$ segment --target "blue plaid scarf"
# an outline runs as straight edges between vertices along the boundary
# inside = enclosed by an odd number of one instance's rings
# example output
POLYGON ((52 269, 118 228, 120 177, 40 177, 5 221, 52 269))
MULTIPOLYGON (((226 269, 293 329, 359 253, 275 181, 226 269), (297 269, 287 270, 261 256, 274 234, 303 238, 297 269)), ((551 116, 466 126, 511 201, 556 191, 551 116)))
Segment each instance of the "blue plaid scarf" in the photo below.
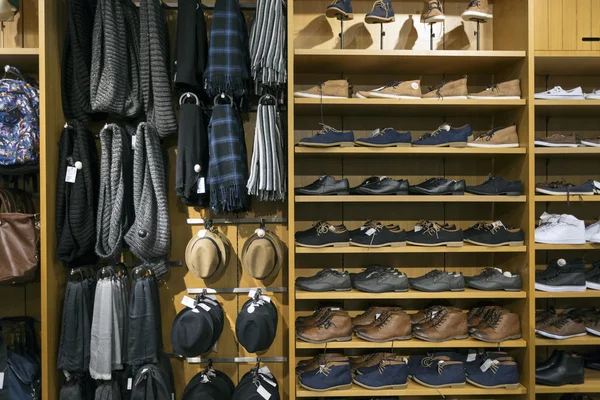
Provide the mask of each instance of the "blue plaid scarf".
POLYGON ((217 0, 213 14, 210 38, 208 66, 204 74, 204 85, 208 94, 214 96, 223 92, 236 96, 241 96, 249 92, 250 82, 249 62, 250 64, 248 34, 245 20, 239 6, 238 0, 217 0))
POLYGON ((242 122, 238 113, 231 105, 218 105, 214 106, 208 130, 209 144, 209 165, 207 182, 210 192, 210 209, 216 213, 229 213, 245 211, 249 205, 249 197, 246 190, 246 184, 248 180, 248 173, 247 156, 242 122))

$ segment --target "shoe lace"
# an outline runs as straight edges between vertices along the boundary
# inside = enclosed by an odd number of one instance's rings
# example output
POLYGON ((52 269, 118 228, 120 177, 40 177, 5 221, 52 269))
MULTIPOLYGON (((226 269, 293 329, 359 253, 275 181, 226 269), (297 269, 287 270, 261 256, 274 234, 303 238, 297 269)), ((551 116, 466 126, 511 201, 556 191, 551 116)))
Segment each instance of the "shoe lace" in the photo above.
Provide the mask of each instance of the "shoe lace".
POLYGON ((487 279, 489 279, 498 273, 498 270, 495 268, 490 267, 488 268, 484 268, 479 275, 479 277, 487 279))
POLYGON ((435 131, 428 133, 427 133, 421 136, 418 140, 422 140, 430 137, 434 137, 440 133, 441 132, 446 130, 444 127, 447 125, 445 124, 438 127, 435 131))
POLYGON ((439 312, 433 320, 432 323, 432 327, 437 329, 438 325, 439 326, 447 319, 448 315, 448 311, 447 310, 443 310, 439 312))
MULTIPOLYGON (((481 135, 474 140, 478 141, 490 141, 493 137, 496 131, 495 130, 491 130, 490 132, 485 133, 481 135)), ((488 177, 490 176, 489 174, 488 177)), ((487 182, 487 179, 486 180, 487 182)))
POLYGON ((435 234, 436 238, 439 238, 438 232, 442 229, 441 228, 437 223, 431 223, 431 224, 427 226, 423 233, 424 234, 426 233, 432 236, 435 234))
POLYGON ((429 12, 430 12, 437 9, 438 10, 441 12, 442 12, 441 3, 440 5, 439 1, 430 1, 428 7, 429 12))
MULTIPOLYGON (((475 7, 475 6, 480 7, 480 0, 471 0, 468 6, 468 8, 475 7)), ((493 85, 496 86, 498 85, 493 85)))
POLYGON ((433 364, 432 363, 434 357, 433 353, 427 353, 427 355, 422 359, 421 360, 421 366, 425 367, 429 367, 433 364))
POLYGON ((336 327, 336 326, 332 321, 332 319, 330 315, 326 315, 315 323, 318 329, 328 329, 332 326, 336 327))
POLYGON ((484 221, 479 221, 481 222, 478 222, 469 228, 469 229, 478 230, 482 230, 486 228, 488 224, 488 223, 484 221))
POLYGON ((433 270, 427 273, 423 276, 423 278, 427 278, 434 277, 434 278, 439 275, 443 274, 443 271, 436 269, 433 270))
POLYGON ((567 316, 557 318, 552 325, 558 328, 562 328, 572 321, 574 320, 571 317, 567 316))
MULTIPOLYGON (((547 93, 552 94, 554 94, 562 92, 562 88, 559 86, 555 86, 555 87, 547 91, 547 93)), ((563 135, 556 134, 552 136, 561 136, 563 135)))
POLYGON ((386 312, 380 316, 375 322, 376 322, 376 327, 379 329, 383 328, 391 319, 391 314, 390 312, 386 312))
POLYGON ((438 99, 442 99, 443 101, 443 95, 441 94, 441 90, 446 83, 444 80, 443 82, 434 89, 435 90, 438 97, 438 99))
POLYGON ((328 376, 330 372, 330 368, 329 365, 320 365, 319 368, 319 372, 318 370, 317 374, 322 374, 326 376, 326 377, 328 376))
POLYGON ((337 131, 336 129, 330 126, 323 123, 319 123, 322 127, 322 129, 315 134, 318 135, 326 134, 332 131, 337 131))
POLYGON ((325 234, 329 231, 329 223, 326 221, 319 221, 312 225, 315 227, 318 236, 325 234))
POLYGON ((555 181, 543 183, 540 183, 536 184, 536 187, 543 188, 561 189, 568 188, 574 185, 570 183, 563 179, 559 180, 561 181, 555 181))
POLYGON ((438 374, 441 374, 444 368, 445 364, 444 362, 438 362, 437 366, 437 370, 438 374))
POLYGON ((437 282, 442 279, 446 276, 446 273, 439 271, 439 273, 434 275, 433 276, 433 281, 436 282, 437 282))
POLYGON ((371 133, 369 137, 370 138, 371 138, 375 137, 380 136, 386 133, 386 131, 393 129, 388 127, 380 130, 376 130, 371 133))
POLYGON ((492 310, 488 317, 485 321, 490 328, 495 329, 498 325, 502 319, 502 315, 499 310, 492 310))
MULTIPOLYGON (((544 139, 547 141, 553 141, 561 139, 565 137, 564 135, 560 134, 554 134, 544 139)), ((551 90, 555 90, 557 88, 555 88, 551 90)))

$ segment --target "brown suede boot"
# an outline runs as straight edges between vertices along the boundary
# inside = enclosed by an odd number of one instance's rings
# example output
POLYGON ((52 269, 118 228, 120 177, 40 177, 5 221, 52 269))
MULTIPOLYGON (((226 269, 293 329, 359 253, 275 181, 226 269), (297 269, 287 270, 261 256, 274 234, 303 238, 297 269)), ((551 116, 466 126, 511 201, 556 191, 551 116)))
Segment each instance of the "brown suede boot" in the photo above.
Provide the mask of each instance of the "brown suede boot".
POLYGON ((442 82, 438 87, 423 95, 422 98, 427 99, 468 99, 467 81, 466 77, 454 81, 442 82))
POLYGON ((470 93, 468 96, 469 99, 499 100, 517 100, 521 99, 520 78, 512 80, 495 84, 489 87, 485 90, 477 93, 470 93))
POLYGON ((319 344, 334 341, 348 341, 352 340, 352 331, 351 318, 346 312, 338 311, 325 316, 315 323, 315 325, 306 326, 298 328, 296 333, 298 339, 311 343, 319 344))
POLYGON ((403 309, 400 307, 389 307, 371 306, 363 313, 353 318, 352 319, 352 324, 354 327, 368 325, 375 321, 377 318, 379 316, 385 312, 390 311, 400 311, 403 309))
POLYGON ((507 310, 494 310, 490 317, 478 325, 472 335, 475 338, 486 342, 490 342, 494 343, 521 338, 521 329, 519 317, 518 315, 507 310), (482 325, 487 323, 487 326, 482 325))
POLYGON ((393 340, 409 340, 411 337, 411 329, 410 318, 404 311, 389 311, 382 314, 379 318, 369 325, 356 327, 355 332, 358 337, 371 342, 385 342, 393 340))
POLYGON ((433 342, 442 342, 457 339, 464 339, 468 338, 467 314, 462 312, 452 312, 446 309, 439 312, 434 318, 431 324, 428 328, 421 330, 417 330, 413 332, 414 336, 420 339, 433 342))
POLYGON ((493 18, 492 10, 488 3, 488 0, 471 0, 466 10, 462 14, 462 19, 466 21, 475 20, 488 20, 493 18))
POLYGON ((433 23, 442 22, 446 20, 445 16, 443 12, 442 5, 441 1, 437 0, 426 0, 428 3, 428 10, 423 16, 423 21, 428 24, 433 23))
POLYGON ((326 99, 345 98, 350 98, 350 87, 348 81, 344 79, 339 80, 329 80, 319 85, 312 87, 307 90, 294 92, 294 97, 311 98, 322 98, 326 99))

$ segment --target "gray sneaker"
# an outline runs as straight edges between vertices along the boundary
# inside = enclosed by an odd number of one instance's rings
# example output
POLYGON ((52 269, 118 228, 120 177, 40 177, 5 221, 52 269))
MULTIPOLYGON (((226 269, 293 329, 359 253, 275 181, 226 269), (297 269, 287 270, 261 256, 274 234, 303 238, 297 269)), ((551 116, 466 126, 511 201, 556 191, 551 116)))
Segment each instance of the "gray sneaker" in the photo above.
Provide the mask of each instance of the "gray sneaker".
POLYGON ((487 291, 503 290, 507 291, 516 292, 521 290, 521 280, 519 275, 514 275, 509 272, 503 272, 496 268, 487 268, 479 275, 474 277, 470 277, 466 280, 467 286, 475 289, 487 291))
POLYGON ((411 287, 417 290, 427 292, 459 291, 464 291, 465 283, 462 273, 458 273, 439 271, 435 274, 427 277, 421 277, 416 279, 411 282, 411 287))
POLYGON ((372 293, 397 292, 403 292, 408 291, 409 285, 407 276, 396 269, 388 268, 390 269, 379 270, 360 280, 353 280, 353 287, 360 291, 372 293))
POLYGON ((346 272, 341 273, 338 271, 330 269, 323 269, 315 275, 311 277, 302 277, 296 278, 295 285, 297 289, 314 292, 341 291, 350 291, 352 288, 351 280, 349 274, 346 272))

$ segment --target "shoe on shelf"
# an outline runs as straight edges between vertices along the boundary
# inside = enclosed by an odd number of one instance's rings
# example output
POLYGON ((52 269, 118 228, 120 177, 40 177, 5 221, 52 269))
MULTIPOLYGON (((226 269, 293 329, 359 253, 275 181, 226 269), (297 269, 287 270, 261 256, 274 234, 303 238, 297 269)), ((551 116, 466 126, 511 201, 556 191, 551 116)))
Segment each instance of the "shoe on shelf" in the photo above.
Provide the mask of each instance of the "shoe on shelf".
POLYGON ((549 338, 562 340, 576 337, 585 336, 587 335, 587 331, 585 325, 582 320, 573 318, 568 315, 559 315, 559 317, 553 321, 553 323, 545 325, 536 331, 537 334, 549 338))
POLYGON ((400 311, 387 311, 382 314, 374 321, 368 325, 358 326, 354 328, 355 334, 360 338, 367 341, 381 343, 396 340, 410 340, 412 336, 411 331, 410 316, 403 311, 399 310, 400 311))
POLYGON ((334 147, 338 146, 343 147, 354 147, 354 135, 353 131, 348 131, 346 132, 340 131, 330 126, 322 124, 323 128, 312 137, 302 138, 298 143, 299 146, 317 147, 334 147))
POLYGON ((313 276, 311 277, 297 277, 295 283, 295 288, 312 292, 346 291, 350 291, 352 287, 350 276, 347 272, 341 272, 331 269, 323 269, 313 276))
MULTIPOLYGON (((303 91, 294 91, 294 97, 325 99, 348 98, 350 97, 351 90, 348 81, 344 79, 338 80, 328 80, 323 83, 303 91)), ((350 3, 350 0, 341 0, 336 4, 350 3)))
POLYGON ((352 386, 352 375, 349 361, 346 357, 346 360, 342 361, 333 360, 327 361, 324 365, 320 365, 317 369, 300 374, 299 381, 300 386, 306 389, 319 392, 323 392, 331 390, 335 390, 350 389, 352 386))
POLYGON ((470 0, 466 10, 461 14, 462 19, 466 21, 477 20, 488 20, 493 19, 493 15, 491 11, 491 8, 488 3, 488 0, 470 0))
POLYGON ((585 138, 580 140, 580 143, 583 145, 591 147, 600 147, 600 137, 598 138, 585 138))
POLYGON ((385 176, 379 177, 374 176, 367 179, 359 185, 350 189, 350 194, 357 195, 408 195, 409 191, 409 185, 407 180, 395 180, 385 176))
POLYGON ((376 0, 373 5, 371 12, 367 13, 365 17, 365 23, 371 24, 378 23, 387 23, 395 21, 395 13, 391 4, 391 0, 376 0))
POLYGON ((488 227, 489 223, 485 221, 481 221, 476 223, 465 230, 463 231, 463 235, 464 241, 466 241, 472 236, 474 236, 485 230, 489 229, 488 227))
POLYGON ((296 318, 295 323, 296 328, 313 325, 322 318, 329 314, 329 313, 339 311, 344 311, 340 307, 328 306, 321 306, 314 311, 312 315, 306 316, 300 316, 296 318))
POLYGON ((439 177, 437 178, 431 178, 419 184, 413 186, 409 186, 409 191, 411 194, 422 195, 464 195, 465 188, 466 184, 464 179, 459 181, 439 177))
POLYGON ((349 246, 350 234, 344 225, 332 225, 325 221, 318 221, 308 230, 296 232, 295 237, 295 241, 296 245, 304 247, 319 248, 331 246, 349 246))
POLYGON ((554 363, 547 368, 540 371, 536 371, 536 384, 539 384, 549 386, 561 386, 569 384, 584 384, 584 360, 582 356, 571 352, 559 351, 554 363))
POLYGON ((550 147, 579 147, 579 140, 577 139, 575 134, 567 135, 555 134, 551 136, 544 138, 536 138, 534 142, 535 146, 550 147))
POLYGON ((586 270, 585 274, 586 286, 587 288, 595 290, 600 290, 600 262, 597 262, 592 265, 590 269, 586 270))
POLYGON ((491 343, 497 343, 508 340, 513 340, 521 338, 521 329, 519 315, 504 309, 492 310, 477 326, 473 328, 471 335, 476 339, 491 343))
POLYGON ((599 233, 600 233, 600 221, 594 223, 587 226, 585 230, 585 237, 586 241, 590 241, 591 237, 599 233))
POLYGON ((456 128, 452 127, 447 124, 443 124, 433 132, 425 134, 418 139, 412 142, 412 146, 421 146, 444 147, 448 146, 451 147, 466 147, 469 137, 472 136, 472 130, 469 124, 456 128))
POLYGON ((354 328, 362 326, 366 326, 371 324, 383 314, 387 312, 391 312, 402 311, 402 307, 388 306, 370 306, 365 312, 355 317, 353 317, 351 322, 354 328))
POLYGON ((411 319, 411 323, 413 326, 425 323, 425 322, 430 321, 441 311, 447 308, 447 307, 440 305, 433 305, 410 315, 411 319))
POLYGON ((465 75, 465 77, 454 81, 443 82, 437 87, 433 89, 429 92, 423 95, 422 98, 427 99, 468 99, 467 78, 465 75))
POLYGON ((401 247, 406 246, 406 232, 397 225, 385 226, 379 224, 360 232, 354 233, 350 235, 350 245, 369 248, 390 247, 401 247))
POLYGON ((585 98, 581 87, 577 87, 572 89, 566 90, 559 86, 555 86, 555 87, 549 90, 542 92, 534 94, 534 99, 559 100, 584 100, 585 98))
POLYGON ((417 231, 411 231, 407 232, 407 244, 422 246, 444 246, 442 245, 458 247, 463 246, 464 242, 464 239, 462 230, 458 228, 451 229, 445 228, 434 222, 433 222, 424 229, 417 231))
POLYGON ((600 100, 600 91, 599 89, 595 89, 591 92, 593 93, 585 94, 584 96, 586 100, 600 100))
POLYGON ((461 273, 446 272, 438 270, 433 270, 434 274, 422 276, 413 280, 410 285, 413 289, 425 292, 437 292, 450 291, 455 292, 464 291, 465 284, 463 276, 461 273))
POLYGON ((535 289, 548 292, 580 292, 586 290, 586 273, 584 261, 581 259, 570 260, 558 259, 555 264, 552 262, 552 268, 548 268, 549 272, 540 276, 536 276, 535 281, 535 289))
POLYGON ((477 245, 484 246, 490 246, 494 247, 507 245, 510 246, 522 246, 524 243, 524 233, 522 229, 518 228, 508 228, 500 221, 495 221, 476 233, 470 234, 468 239, 465 239, 466 242, 477 245))
POLYGON ((498 100, 521 100, 520 79, 515 79, 509 81, 503 82, 489 86, 486 90, 476 93, 470 93, 468 96, 469 99, 498 100))
POLYGON ((517 292, 521 290, 522 283, 519 275, 514 275, 507 271, 503 272, 497 268, 487 268, 479 275, 466 279, 466 285, 472 288, 485 291, 495 291, 502 290, 512 292, 517 292))
POLYGON ((351 0, 333 0, 333 2, 328 6, 326 10, 326 14, 327 18, 336 18, 346 20, 352 20, 354 17, 352 7, 351 0))
POLYGON ((356 385, 372 390, 389 389, 403 389, 407 387, 408 373, 408 364, 401 358, 395 356, 381 360, 379 364, 371 367, 361 369, 361 373, 354 376, 353 381, 356 385))
POLYGON ((355 140, 355 144, 364 146, 373 147, 411 147, 411 132, 400 132, 392 128, 385 128, 383 129, 378 129, 372 132, 368 138, 358 138, 355 140))
POLYGON ((522 194, 523 188, 521 180, 508 181, 501 177, 493 176, 490 174, 482 184, 473 186, 467 186, 465 192, 478 195, 500 195, 517 196, 522 194))
POLYGON ((467 382, 468 382, 475 386, 487 389, 500 388, 504 388, 508 390, 515 390, 520 388, 519 376, 517 363, 513 360, 488 359, 490 362, 482 364, 479 368, 474 368, 469 371, 467 375, 467 382))
POLYGON ((469 333, 473 333, 479 325, 479 324, 488 319, 491 314, 496 310, 501 310, 501 307, 496 305, 486 305, 472 308, 467 314, 467 324, 469 333))
MULTIPOLYGON (((371 265, 361 272, 357 273, 351 273, 349 274, 353 284, 353 286, 355 281, 362 280, 370 278, 370 276, 376 272, 384 271, 393 268, 380 265, 371 265)), ((350 233, 352 234, 354 231, 350 233)))
POLYGON ((454 387, 464 387, 466 384, 466 376, 463 362, 450 360, 449 357, 440 356, 432 359, 427 359, 424 365, 424 368, 418 370, 412 377, 414 381, 424 386, 433 388, 454 387))
POLYGON ((444 308, 436 313, 432 320, 421 324, 420 328, 413 327, 413 335, 419 339, 434 342, 442 342, 450 340, 467 339, 468 335, 467 314, 458 309, 452 308, 444 308))
POLYGON ((361 374, 361 370, 372 367, 378 365, 383 359, 390 358, 396 358, 396 353, 380 352, 377 353, 372 353, 350 358, 350 362, 353 373, 357 374, 361 374))
POLYGON ((411 355, 408 360, 409 377, 413 377, 415 374, 419 374, 423 370, 429 368, 427 366, 434 358, 439 357, 443 357, 444 360, 458 361, 466 363, 470 356, 474 356, 476 352, 470 349, 468 354, 464 354, 452 351, 440 351, 436 352, 428 353, 424 355, 411 355))
POLYGON ((585 244, 585 226, 584 222, 571 215, 566 214, 562 214, 557 221, 543 224, 539 226, 535 229, 535 243, 554 244, 585 244))
POLYGON ((422 95, 420 83, 420 79, 415 80, 405 81, 395 81, 383 86, 369 91, 358 91, 356 95, 357 98, 377 98, 400 99, 420 99, 422 95))
POLYGON ((349 184, 347 179, 336 180, 333 176, 327 176, 322 176, 312 183, 306 186, 295 188, 295 194, 298 195, 349 195, 349 184))
POLYGON ((600 336, 600 312, 596 310, 589 310, 591 311, 582 318, 587 332, 596 336, 600 336))
POLYGON ((540 193, 548 195, 594 195, 596 190, 593 180, 589 180, 584 183, 579 185, 575 185, 567 182, 564 180, 559 181, 540 183, 536 184, 536 193, 540 193))
POLYGON ((375 272, 364 279, 353 281, 353 287, 362 292, 374 293, 397 292, 405 292, 409 290, 409 285, 407 276, 396 269, 389 268, 389 269, 382 270, 375 272))
POLYGON ((594 370, 600 370, 600 354, 596 353, 592 354, 589 354, 584 356, 585 362, 585 368, 588 368, 594 370))
POLYGON ((320 344, 335 341, 348 341, 352 340, 352 328, 351 319, 347 312, 341 311, 329 311, 320 319, 316 321, 314 325, 309 325, 298 327, 296 333, 297 338, 303 341, 316 344, 320 344))
POLYGON ((484 148, 514 148, 519 147, 516 125, 512 125, 504 128, 495 128, 475 138, 471 137, 467 143, 467 147, 484 148))
POLYGON ((312 371, 319 368, 319 366, 325 364, 329 361, 334 361, 345 362, 349 359, 342 354, 338 353, 320 353, 311 359, 303 360, 298 362, 295 371, 298 376, 304 372, 312 371))
POLYGON ((423 19, 424 23, 430 24, 440 22, 444 22, 446 18, 443 12, 442 3, 438 0, 426 0, 428 3, 428 11, 423 15, 423 19))

